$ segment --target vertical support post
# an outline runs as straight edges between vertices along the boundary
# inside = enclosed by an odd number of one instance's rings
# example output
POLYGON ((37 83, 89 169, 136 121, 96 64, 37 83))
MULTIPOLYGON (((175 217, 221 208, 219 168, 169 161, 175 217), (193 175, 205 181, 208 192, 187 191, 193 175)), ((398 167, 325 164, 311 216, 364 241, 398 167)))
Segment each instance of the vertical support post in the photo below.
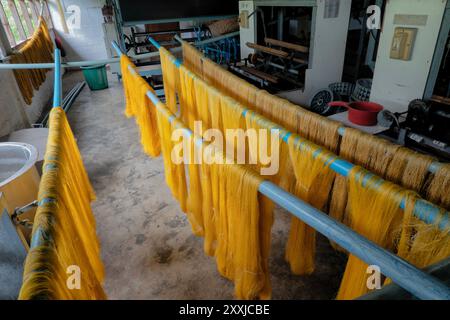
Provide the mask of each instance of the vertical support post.
POLYGON ((54 90, 53 103, 53 107, 59 107, 61 106, 62 96, 62 90, 61 59, 60 50, 56 48, 54 52, 54 62, 55 66, 54 71, 54 90))
POLYGON ((447 46, 450 46, 450 42, 447 42, 449 31, 450 33, 450 7, 448 3, 444 12, 443 19, 441 23, 441 26, 436 44, 435 50, 426 85, 423 98, 424 100, 428 100, 432 97, 437 79, 443 56, 447 46))
POLYGON ((279 7, 278 9, 277 24, 277 36, 278 40, 283 41, 284 25, 284 9, 283 7, 279 7))
POLYGON ((18 31, 20 40, 23 41, 27 39, 27 36, 24 28, 21 21, 17 8, 15 4, 14 0, 8 0, 8 5, 15 23, 16 27, 18 31))

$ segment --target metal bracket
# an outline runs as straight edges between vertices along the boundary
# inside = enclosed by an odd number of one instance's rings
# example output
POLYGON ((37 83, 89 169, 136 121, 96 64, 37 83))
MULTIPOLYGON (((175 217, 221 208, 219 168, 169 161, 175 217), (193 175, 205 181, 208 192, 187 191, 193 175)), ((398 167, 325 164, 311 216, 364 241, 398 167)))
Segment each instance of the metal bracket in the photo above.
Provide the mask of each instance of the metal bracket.
POLYGON ((12 222, 16 225, 20 225, 24 226, 28 228, 32 228, 33 224, 34 223, 27 219, 20 220, 22 219, 18 218, 23 214, 29 211, 38 206, 38 202, 39 201, 35 200, 34 201, 22 207, 15 208, 15 209, 11 217, 12 222))

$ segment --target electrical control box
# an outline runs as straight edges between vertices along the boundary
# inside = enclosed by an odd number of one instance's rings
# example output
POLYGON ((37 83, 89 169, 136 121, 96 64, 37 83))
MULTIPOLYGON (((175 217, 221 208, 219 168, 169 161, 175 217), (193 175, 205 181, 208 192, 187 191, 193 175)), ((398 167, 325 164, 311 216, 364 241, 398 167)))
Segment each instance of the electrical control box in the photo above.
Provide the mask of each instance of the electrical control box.
POLYGON ((248 29, 249 27, 249 12, 246 10, 239 12, 239 24, 241 28, 244 28, 248 29))
POLYGON ((396 27, 394 33, 390 51, 390 59, 406 60, 405 61, 411 60, 412 53, 417 32, 417 28, 396 27))

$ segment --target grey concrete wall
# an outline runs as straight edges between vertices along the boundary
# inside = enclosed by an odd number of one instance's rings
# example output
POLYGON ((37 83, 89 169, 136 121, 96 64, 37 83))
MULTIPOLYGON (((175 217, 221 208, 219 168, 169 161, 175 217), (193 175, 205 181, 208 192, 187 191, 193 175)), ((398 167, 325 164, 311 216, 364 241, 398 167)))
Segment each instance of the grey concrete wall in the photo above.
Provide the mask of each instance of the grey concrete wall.
MULTIPOLYGON (((49 0, 49 6, 54 26, 53 30, 61 40, 67 55, 64 59, 66 61, 74 61, 103 59, 107 57, 106 48, 103 36, 103 18, 101 10, 105 2, 104 0, 61 0, 69 28, 69 33, 64 33, 60 17, 54 0, 49 0), (80 7, 80 24, 78 29, 71 11, 74 5, 80 7)), ((0 71, 0 137, 10 134, 12 131, 28 127, 38 119, 44 107, 52 97, 53 89, 53 71, 47 72, 47 79, 35 93, 32 104, 27 106, 21 96, 14 78, 12 71, 0 71)))
POLYGON ((31 105, 26 105, 21 95, 13 73, 11 70, 0 70, 0 137, 7 135, 16 130, 28 127, 32 124, 36 122, 40 115, 44 106, 48 103, 52 96, 53 90, 53 71, 48 71, 46 80, 41 86, 38 91, 34 92, 33 100, 31 105))

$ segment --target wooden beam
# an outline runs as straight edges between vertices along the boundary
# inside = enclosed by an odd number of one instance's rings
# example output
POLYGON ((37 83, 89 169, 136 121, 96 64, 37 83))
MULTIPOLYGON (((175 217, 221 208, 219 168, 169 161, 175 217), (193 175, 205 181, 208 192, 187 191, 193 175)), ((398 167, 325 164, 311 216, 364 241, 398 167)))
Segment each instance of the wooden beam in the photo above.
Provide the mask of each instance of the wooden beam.
POLYGON ((289 56, 289 54, 288 53, 281 50, 279 50, 256 44, 248 42, 245 44, 250 48, 269 54, 280 57, 284 58, 288 58, 289 56))
POLYGON ((276 83, 278 82, 278 78, 275 76, 268 74, 264 72, 251 67, 241 66, 241 68, 242 70, 261 78, 267 81, 272 83, 276 83))
POLYGON ((0 1, 0 19, 3 26, 5 32, 8 38, 9 42, 11 46, 15 46, 16 44, 16 42, 13 34, 12 34, 10 25, 5 13, 3 6, 3 5, 0 1))
POLYGON ((309 48, 305 46, 300 45, 287 42, 275 39, 269 38, 265 38, 266 45, 267 44, 269 44, 281 47, 303 53, 307 53, 309 52, 309 48))
POLYGON ((23 41, 27 39, 27 37, 23 26, 21 20, 16 6, 14 1, 12 0, 8 0, 8 5, 12 14, 13 20, 14 18, 15 25, 18 31, 20 40, 23 41))
POLYGON ((432 101, 444 104, 450 105, 450 97, 446 97, 434 95, 429 99, 432 101))
POLYGON ((292 58, 292 61, 302 64, 308 64, 308 61, 303 59, 297 58, 293 57, 295 58, 292 58))
POLYGON ((308 64, 308 61, 306 60, 294 57, 290 57, 289 53, 285 52, 286 51, 279 50, 248 42, 246 44, 247 46, 256 50, 262 52, 282 58, 290 60, 291 59, 295 62, 302 64, 308 64))
POLYGON ((31 36, 34 32, 34 27, 30 18, 30 16, 27 5, 25 2, 25 0, 18 0, 22 15, 23 18, 27 27, 28 32, 28 36, 31 36))

